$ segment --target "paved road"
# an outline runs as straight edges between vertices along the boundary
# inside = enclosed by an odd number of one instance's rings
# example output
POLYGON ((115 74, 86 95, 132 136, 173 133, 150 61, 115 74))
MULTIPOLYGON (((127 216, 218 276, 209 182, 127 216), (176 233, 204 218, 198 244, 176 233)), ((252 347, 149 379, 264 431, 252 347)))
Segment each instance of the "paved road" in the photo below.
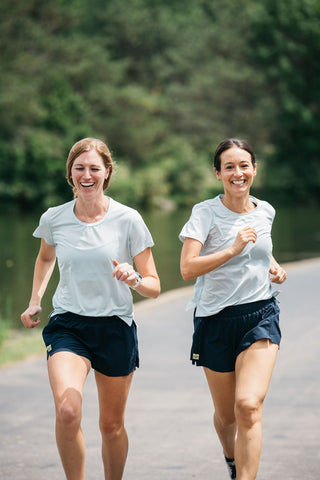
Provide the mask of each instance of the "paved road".
MULTIPOLYGON (((158 300, 148 300, 137 305, 136 318, 138 323, 141 355, 141 367, 136 373, 128 404, 126 424, 130 440, 130 448, 124 480, 222 480, 228 478, 218 442, 211 424, 212 406, 202 369, 189 365, 188 356, 192 329, 191 314, 185 312, 186 302, 191 293, 190 287, 161 295, 158 300)), ((320 259, 293 264, 288 267, 289 278, 281 288, 280 302, 283 340, 264 410, 264 429, 262 457, 258 476, 258 480, 314 480, 320 478, 320 366, 319 351, 320 325, 317 305, 319 296, 320 274, 320 259)), ((0 478, 19 480, 60 480, 64 478, 55 445, 53 404, 47 378, 45 357, 41 357, 0 371, 0 478)), ((83 425, 87 450, 87 480, 103 480, 97 420, 98 414, 94 376, 90 374, 85 388, 83 418, 83 425)))

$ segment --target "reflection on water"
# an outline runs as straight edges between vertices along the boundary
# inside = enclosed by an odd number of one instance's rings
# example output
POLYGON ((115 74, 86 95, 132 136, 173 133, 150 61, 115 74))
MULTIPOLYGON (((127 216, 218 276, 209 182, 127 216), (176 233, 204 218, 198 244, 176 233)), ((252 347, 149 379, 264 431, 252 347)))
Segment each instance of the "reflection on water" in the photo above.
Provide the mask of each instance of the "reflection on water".
MULTIPOLYGON (((20 314, 27 306, 31 292, 34 263, 41 240, 32 237, 32 233, 38 224, 39 214, 30 216, 0 216, 0 313, 2 317, 10 315, 15 326, 20 326, 20 314)), ((273 232, 274 255, 279 262, 287 262, 320 256, 320 209, 285 209, 277 208, 277 215, 274 223, 273 232)), ((188 285, 180 277, 179 265, 181 246, 178 235, 183 225, 190 215, 190 210, 171 212, 146 212, 143 216, 153 236, 155 244, 153 252, 161 282, 163 292, 172 289, 188 285)), ((55 271, 43 300, 43 306, 42 320, 45 325, 47 316, 51 310, 51 299, 58 281, 58 272, 55 271)), ((137 295, 134 300, 139 300, 137 295)))

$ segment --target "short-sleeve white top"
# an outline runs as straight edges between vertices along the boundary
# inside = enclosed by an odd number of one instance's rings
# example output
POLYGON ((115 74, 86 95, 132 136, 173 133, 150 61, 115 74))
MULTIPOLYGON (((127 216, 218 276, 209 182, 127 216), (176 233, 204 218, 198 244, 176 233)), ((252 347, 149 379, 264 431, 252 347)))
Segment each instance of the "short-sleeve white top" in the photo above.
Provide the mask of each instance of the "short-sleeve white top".
POLYGON ((194 295, 187 308, 196 307, 197 316, 209 316, 217 313, 228 306, 268 299, 278 293, 273 291, 269 273, 272 255, 272 248, 271 229, 276 210, 268 203, 250 196, 250 200, 256 204, 256 208, 247 213, 241 214, 229 210, 222 202, 223 194, 194 206, 190 218, 181 231, 179 237, 182 243, 186 237, 198 240, 202 245, 200 256, 208 255, 222 250, 232 245, 239 230, 247 226, 253 227, 257 233, 257 239, 255 243, 249 242, 242 252, 214 270, 197 278, 194 289, 194 295))
POLYGON ((51 315, 68 312, 87 316, 100 317, 117 315, 130 326, 133 319, 133 302, 130 288, 124 283, 111 276, 114 269, 113 260, 115 259, 120 263, 127 262, 132 264, 135 256, 153 245, 152 237, 141 216, 137 211, 110 198, 109 208, 104 218, 97 222, 91 224, 80 221, 74 214, 75 200, 56 207, 50 208, 41 216, 40 223, 33 235, 38 238, 43 238, 48 244, 56 246, 56 252, 60 276, 60 280, 53 298, 53 304, 54 310, 51 315))

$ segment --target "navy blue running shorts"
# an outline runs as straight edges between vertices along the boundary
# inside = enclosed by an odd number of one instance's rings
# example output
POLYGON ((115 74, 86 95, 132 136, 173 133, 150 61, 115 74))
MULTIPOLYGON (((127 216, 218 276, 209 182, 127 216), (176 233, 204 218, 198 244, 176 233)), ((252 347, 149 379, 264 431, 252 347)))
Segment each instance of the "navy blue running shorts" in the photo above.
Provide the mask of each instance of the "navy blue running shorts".
POLYGON ((114 377, 121 376, 127 376, 139 366, 139 356, 136 324, 133 321, 131 327, 117 316, 105 317, 95 317, 83 316, 68 312, 62 314, 58 314, 51 317, 42 334, 47 350, 47 358, 59 351, 69 351, 86 358, 90 360, 92 368, 105 375, 114 377))
POLYGON ((205 317, 197 317, 195 311, 194 320, 194 331, 191 352, 191 359, 193 364, 206 367, 214 371, 221 372, 230 372, 235 370, 235 363, 238 355, 256 341, 263 339, 268 339, 273 343, 280 345, 281 335, 279 323, 279 309, 277 300, 273 297, 271 299, 227 307, 220 312, 211 316, 205 317))

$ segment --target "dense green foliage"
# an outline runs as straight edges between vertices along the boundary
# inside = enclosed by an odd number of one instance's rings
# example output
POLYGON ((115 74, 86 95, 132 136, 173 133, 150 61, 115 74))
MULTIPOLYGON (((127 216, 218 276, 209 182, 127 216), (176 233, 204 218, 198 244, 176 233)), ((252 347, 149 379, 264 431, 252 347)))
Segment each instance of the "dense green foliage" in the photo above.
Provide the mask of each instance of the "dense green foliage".
POLYGON ((228 136, 240 136, 252 143, 264 168, 257 186, 270 188, 292 201, 319 201, 320 172, 319 153, 320 142, 319 91, 320 9, 318 0, 157 0, 14 0, 3 0, 0 19, 0 198, 3 203, 42 208, 70 199, 71 191, 65 180, 65 160, 72 144, 84 136, 95 136, 107 142, 118 165, 117 175, 110 188, 110 194, 119 200, 136 206, 166 208, 194 203, 212 193, 215 184, 211 172, 211 159, 216 143, 228 136))
POLYGON ((276 104, 273 114, 273 122, 269 132, 274 149, 269 158, 267 180, 274 190, 281 191, 283 196, 292 203, 299 202, 320 203, 320 91, 319 87, 320 77, 320 0, 259 0, 259 7, 253 12, 252 31, 252 52, 258 68, 263 68, 266 83, 270 86, 270 95, 276 104))

